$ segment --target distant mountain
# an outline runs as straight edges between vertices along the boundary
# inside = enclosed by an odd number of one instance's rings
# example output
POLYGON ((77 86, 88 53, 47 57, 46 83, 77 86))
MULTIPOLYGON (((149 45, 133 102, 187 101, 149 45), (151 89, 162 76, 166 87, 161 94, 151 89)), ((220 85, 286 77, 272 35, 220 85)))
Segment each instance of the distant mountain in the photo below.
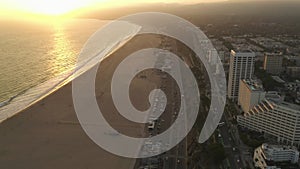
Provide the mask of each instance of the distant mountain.
POLYGON ((126 7, 110 8, 106 8, 96 7, 92 9, 86 9, 81 11, 81 15, 78 17, 85 17, 103 19, 114 19, 126 15, 139 12, 165 12, 177 15, 182 17, 196 19, 200 22, 206 23, 213 22, 211 23, 223 21, 225 18, 242 22, 244 17, 244 22, 248 22, 252 20, 256 21, 265 22, 287 22, 300 23, 300 1, 298 0, 293 1, 293 0, 288 1, 270 0, 230 0, 226 2, 210 3, 203 3, 188 5, 161 3, 130 5, 126 7))
POLYGON ((280 0, 230 0, 225 2, 209 3, 202 3, 190 5, 185 5, 173 3, 157 3, 133 5, 129 5, 126 7, 115 7, 107 8, 95 7, 91 9, 84 9, 79 12, 83 14, 77 17, 89 18, 93 18, 107 20, 115 19, 120 17, 139 12, 164 12, 174 14, 184 18, 195 24, 195 25, 203 27, 204 25, 211 24, 215 25, 215 32, 224 32, 224 29, 230 30, 232 25, 241 25, 242 27, 240 33, 249 33, 257 31, 262 34, 263 34, 271 30, 275 34, 284 32, 292 34, 299 34, 300 26, 300 0, 280 0), (279 23, 269 27, 263 27, 264 23, 279 23), (259 28, 256 26, 260 24, 259 28))

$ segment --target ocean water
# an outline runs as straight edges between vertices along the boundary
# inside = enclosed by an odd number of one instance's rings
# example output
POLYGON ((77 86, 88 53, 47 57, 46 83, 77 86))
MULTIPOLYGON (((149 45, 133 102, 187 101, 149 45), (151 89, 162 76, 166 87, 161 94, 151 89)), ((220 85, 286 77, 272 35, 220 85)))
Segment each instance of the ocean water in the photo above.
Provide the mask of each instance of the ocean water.
POLYGON ((71 19, 58 22, 39 23, 27 21, 0 21, 0 95, 0 122, 10 117, 50 91, 60 87, 62 82, 68 78, 75 69, 77 57, 85 43, 92 34, 109 21, 104 21, 89 19, 71 19))

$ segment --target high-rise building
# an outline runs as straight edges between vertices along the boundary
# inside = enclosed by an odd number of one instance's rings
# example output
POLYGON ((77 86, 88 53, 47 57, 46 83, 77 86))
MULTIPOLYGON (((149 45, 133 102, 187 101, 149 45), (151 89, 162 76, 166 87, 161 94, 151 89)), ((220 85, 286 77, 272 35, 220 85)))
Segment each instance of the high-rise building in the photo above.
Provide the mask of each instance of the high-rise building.
POLYGON ((233 51, 232 49, 230 56, 230 66, 229 70, 228 89, 228 96, 229 98, 234 100, 238 98, 239 86, 240 80, 243 79, 252 79, 253 74, 254 70, 254 65, 255 53, 248 50, 246 51, 233 51))
POLYGON ((213 69, 212 71, 216 74, 220 74, 220 67, 222 66, 221 63, 218 62, 220 58, 218 54, 218 51, 215 49, 213 50, 208 51, 207 57, 208 61, 210 64, 212 69, 213 69))
POLYGON ((299 152, 296 147, 291 146, 279 145, 274 145, 262 144, 261 146, 255 149, 253 159, 254 164, 256 168, 265 169, 279 169, 283 166, 280 165, 288 165, 287 162, 291 163, 289 164, 294 164, 298 163, 299 157, 299 152))
POLYGON ((208 51, 208 56, 207 54, 208 61, 211 65, 215 65, 219 62, 217 62, 219 58, 219 57, 218 53, 216 49, 208 51))
POLYGON ((260 132, 264 132, 266 134, 271 135, 276 138, 279 143, 281 143, 300 146, 300 106, 298 105, 282 101, 280 98, 278 102, 267 97, 270 94, 266 94, 266 99, 261 102, 252 108, 250 111, 246 112, 242 115, 237 116, 237 120, 239 125, 248 129, 260 132))
POLYGON ((264 65, 263 67, 266 72, 272 74, 277 75, 281 73, 283 69, 282 64, 283 57, 281 53, 277 54, 278 53, 265 53, 264 58, 264 65))
POLYGON ((247 79, 247 80, 244 79, 240 81, 238 103, 241 107, 243 111, 243 112, 247 112, 262 101, 263 100, 265 99, 265 95, 266 93, 263 88, 261 84, 254 80, 247 79))

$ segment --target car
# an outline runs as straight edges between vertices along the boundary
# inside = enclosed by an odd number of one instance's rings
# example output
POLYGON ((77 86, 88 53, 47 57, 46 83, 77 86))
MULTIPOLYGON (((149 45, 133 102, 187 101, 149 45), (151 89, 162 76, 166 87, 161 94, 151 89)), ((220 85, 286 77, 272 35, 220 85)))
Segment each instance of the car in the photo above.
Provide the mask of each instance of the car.
POLYGON ((155 126, 155 122, 153 121, 149 121, 148 129, 152 130, 152 128, 153 130, 155 126))
POLYGON ((220 126, 220 127, 226 124, 225 123, 225 122, 221 122, 217 125, 220 126))

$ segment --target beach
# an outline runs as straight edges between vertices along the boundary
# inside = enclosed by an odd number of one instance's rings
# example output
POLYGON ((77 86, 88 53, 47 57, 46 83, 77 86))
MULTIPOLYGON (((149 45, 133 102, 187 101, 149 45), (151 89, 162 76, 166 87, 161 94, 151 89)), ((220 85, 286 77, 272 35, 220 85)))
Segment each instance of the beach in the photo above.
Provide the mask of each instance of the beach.
MULTIPOLYGON (((0 124, 0 168, 9 169, 21 168, 38 169, 54 169, 66 169, 70 168, 75 169, 103 169, 129 169, 134 167, 135 163, 135 159, 120 157, 107 152, 94 143, 84 132, 79 123, 73 106, 72 95, 72 83, 68 84, 9 119, 0 124)), ((132 123, 119 114, 113 104, 110 91, 111 76, 120 61, 133 52, 146 47, 156 47, 160 42, 160 38, 153 36, 148 36, 143 36, 134 38, 102 62, 99 67, 96 79, 96 88, 95 93, 99 106, 104 114, 105 118, 110 122, 112 126, 120 132, 132 136, 143 137, 145 124, 132 123)), ((140 80, 136 80, 132 85, 133 90, 131 96, 133 101, 139 101, 137 107, 144 110, 148 105, 148 100, 142 101, 139 98, 147 98, 148 94, 156 85, 154 82, 149 81, 145 83, 140 80)))

